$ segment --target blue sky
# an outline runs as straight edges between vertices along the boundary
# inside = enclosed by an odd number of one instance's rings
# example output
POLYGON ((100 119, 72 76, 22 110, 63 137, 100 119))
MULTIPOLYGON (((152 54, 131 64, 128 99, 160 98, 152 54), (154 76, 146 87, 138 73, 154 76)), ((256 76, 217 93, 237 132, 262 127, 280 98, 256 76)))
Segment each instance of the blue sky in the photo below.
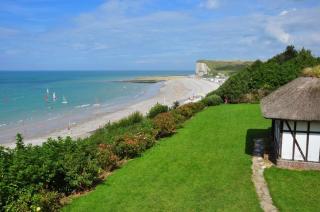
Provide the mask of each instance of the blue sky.
POLYGON ((312 50, 315 55, 320 55, 320 0, 182 0, 62 0, 0 0, 0 70, 192 70, 197 59, 222 59, 226 60, 239 59, 266 59, 283 50, 287 45, 292 44, 299 48, 304 47, 312 50))

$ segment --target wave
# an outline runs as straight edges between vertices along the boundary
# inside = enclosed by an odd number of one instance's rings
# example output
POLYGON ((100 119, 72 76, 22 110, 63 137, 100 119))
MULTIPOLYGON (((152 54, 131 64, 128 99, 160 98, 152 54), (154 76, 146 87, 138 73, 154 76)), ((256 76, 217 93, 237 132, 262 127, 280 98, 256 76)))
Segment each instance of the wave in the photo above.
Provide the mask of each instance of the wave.
POLYGON ((85 104, 81 105, 75 106, 75 108, 85 108, 90 106, 90 104, 85 104))
POLYGON ((54 117, 47 119, 49 121, 54 120, 59 118, 57 117, 54 117))
POLYGON ((8 125, 4 123, 2 125, 0 122, 0 128, 6 126, 8 125))

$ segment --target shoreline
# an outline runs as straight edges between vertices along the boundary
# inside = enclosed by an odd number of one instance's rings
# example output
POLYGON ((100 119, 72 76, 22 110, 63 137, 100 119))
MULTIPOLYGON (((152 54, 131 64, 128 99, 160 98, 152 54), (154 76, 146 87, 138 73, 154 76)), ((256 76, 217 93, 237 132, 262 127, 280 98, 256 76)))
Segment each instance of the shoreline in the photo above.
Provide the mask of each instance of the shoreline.
MULTIPOLYGON (((96 130, 103 126, 109 122, 113 122, 125 117, 136 111, 138 111, 145 115, 154 104, 158 103, 165 104, 171 106, 174 101, 181 101, 186 99, 192 96, 200 94, 206 94, 211 91, 216 89, 220 86, 216 83, 207 81, 207 80, 191 78, 186 76, 180 76, 178 77, 168 77, 164 80, 161 81, 162 85, 158 91, 155 95, 139 102, 129 105, 129 104, 122 106, 118 109, 113 112, 108 112, 99 116, 92 117, 92 118, 84 122, 76 124, 69 129, 65 129, 56 131, 47 135, 29 139, 25 139, 25 144, 40 145, 44 142, 49 138, 55 139, 59 137, 64 137, 69 136, 75 139, 80 138, 84 138, 89 136, 96 130)), ((15 146, 14 142, 0 144, 11 148, 15 146)), ((143 80, 149 77, 141 78, 139 78, 143 80)))
POLYGON ((173 80, 185 78, 187 76, 153 76, 149 77, 148 76, 144 77, 138 77, 133 79, 127 80, 122 80, 117 82, 121 82, 136 83, 153 83, 164 82, 169 80, 173 80))

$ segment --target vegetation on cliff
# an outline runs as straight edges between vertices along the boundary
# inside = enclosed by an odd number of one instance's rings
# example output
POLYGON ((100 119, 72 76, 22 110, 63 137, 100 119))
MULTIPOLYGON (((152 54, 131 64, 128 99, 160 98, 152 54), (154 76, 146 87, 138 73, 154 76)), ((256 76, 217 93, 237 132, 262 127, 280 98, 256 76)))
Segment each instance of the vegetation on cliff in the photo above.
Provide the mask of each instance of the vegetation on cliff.
POLYGON ((310 77, 315 77, 320 78, 320 65, 318 65, 314 67, 309 67, 304 69, 303 72, 303 76, 310 77))
POLYGON ((219 89, 208 94, 209 95, 216 94, 231 103, 246 102, 257 102, 263 97, 279 87, 300 76, 303 75, 303 70, 308 67, 312 67, 320 64, 320 58, 312 56, 311 51, 305 49, 297 50, 292 46, 288 46, 285 51, 264 62, 257 60, 253 64, 230 77, 219 89))
POLYGON ((198 60, 197 63, 203 63, 207 65, 210 70, 208 71, 207 76, 214 76, 220 73, 228 76, 241 70, 247 67, 253 63, 250 61, 239 61, 241 60, 233 61, 229 61, 209 60, 198 60))

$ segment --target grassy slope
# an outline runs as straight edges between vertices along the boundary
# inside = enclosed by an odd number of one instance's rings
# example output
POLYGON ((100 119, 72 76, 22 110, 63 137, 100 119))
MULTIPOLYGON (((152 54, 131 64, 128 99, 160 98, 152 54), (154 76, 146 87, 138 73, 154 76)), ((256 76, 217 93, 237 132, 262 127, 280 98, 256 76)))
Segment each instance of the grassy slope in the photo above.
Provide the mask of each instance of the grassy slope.
POLYGON ((196 62, 201 62, 207 64, 207 65, 211 71, 211 74, 216 73, 221 73, 226 74, 228 75, 241 70, 246 67, 252 64, 252 62, 250 61, 227 61, 209 60, 199 60, 196 62))
POLYGON ((64 208, 65 211, 200 211, 215 211, 219 210, 230 211, 261 211, 251 178, 251 157, 245 154, 246 133, 248 129, 265 129, 271 124, 262 118, 258 105, 223 105, 210 108, 198 114, 186 123, 183 129, 179 130, 177 134, 170 138, 164 139, 155 147, 146 152, 142 157, 133 160, 117 171, 91 193, 75 200, 71 204, 64 208))
POLYGON ((276 168, 266 169, 265 175, 272 197, 277 207, 282 211, 320 211, 320 204, 319 200, 320 192, 320 171, 299 171, 285 170, 276 168))

